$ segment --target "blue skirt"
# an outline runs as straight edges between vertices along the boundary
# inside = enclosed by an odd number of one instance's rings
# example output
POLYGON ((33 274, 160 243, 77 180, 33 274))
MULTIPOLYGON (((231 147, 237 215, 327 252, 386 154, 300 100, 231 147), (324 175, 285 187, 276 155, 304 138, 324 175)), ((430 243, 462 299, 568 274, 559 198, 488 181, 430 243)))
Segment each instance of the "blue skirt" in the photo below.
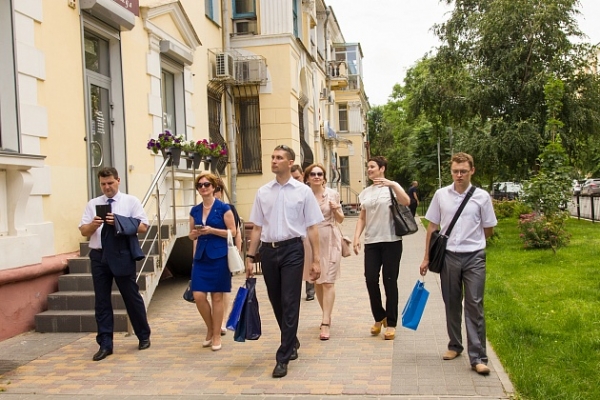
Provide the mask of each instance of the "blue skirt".
POLYGON ((209 259, 205 253, 200 260, 194 258, 191 279, 192 280, 191 287, 192 291, 211 293, 231 292, 232 283, 231 274, 228 267, 227 256, 216 259, 209 259))

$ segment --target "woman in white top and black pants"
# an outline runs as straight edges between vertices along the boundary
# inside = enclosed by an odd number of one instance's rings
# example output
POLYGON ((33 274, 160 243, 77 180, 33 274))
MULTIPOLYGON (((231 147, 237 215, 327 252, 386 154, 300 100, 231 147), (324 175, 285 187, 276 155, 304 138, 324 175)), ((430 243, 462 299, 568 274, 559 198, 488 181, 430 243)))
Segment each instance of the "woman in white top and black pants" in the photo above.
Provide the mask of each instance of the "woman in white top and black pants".
POLYGON ((395 235, 393 220, 390 209, 391 201, 390 187, 398 202, 403 205, 408 205, 410 201, 409 196, 398 183, 385 178, 385 172, 387 165, 387 160, 382 156, 376 156, 369 159, 367 166, 367 176, 374 183, 362 191, 359 196, 361 209, 354 236, 354 252, 358 254, 360 247, 360 236, 365 230, 365 242, 364 257, 366 285, 369 294, 371 309, 375 322, 371 329, 371 335, 379 335, 382 326, 387 328, 384 334, 384 339, 392 341, 395 337, 395 329, 398 319, 398 287, 397 283, 402 252, 402 237, 395 235), (379 282, 380 270, 383 275, 383 280, 387 304, 383 307, 379 282))

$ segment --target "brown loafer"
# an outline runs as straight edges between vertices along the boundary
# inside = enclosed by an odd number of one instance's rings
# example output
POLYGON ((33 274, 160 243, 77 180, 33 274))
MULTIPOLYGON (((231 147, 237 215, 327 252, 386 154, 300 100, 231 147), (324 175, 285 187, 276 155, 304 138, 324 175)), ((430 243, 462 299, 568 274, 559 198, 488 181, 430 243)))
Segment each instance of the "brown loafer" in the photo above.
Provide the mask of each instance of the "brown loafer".
POLYGON ((488 375, 490 372, 490 370, 488 366, 484 364, 477 364, 472 366, 472 370, 476 371, 478 374, 483 375, 488 375))
POLYGON ((459 352, 452 350, 447 350, 443 355, 443 360, 452 360, 459 356, 460 354, 459 352))

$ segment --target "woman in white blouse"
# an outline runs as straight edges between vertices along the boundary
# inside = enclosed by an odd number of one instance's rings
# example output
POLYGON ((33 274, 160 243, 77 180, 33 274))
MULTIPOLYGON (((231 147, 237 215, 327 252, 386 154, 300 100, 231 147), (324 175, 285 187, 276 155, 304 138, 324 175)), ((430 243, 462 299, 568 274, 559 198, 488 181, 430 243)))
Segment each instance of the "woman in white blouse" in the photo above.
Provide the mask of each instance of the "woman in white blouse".
POLYGON ((366 284, 369 295, 372 314, 375 322, 371 329, 371 335, 379 335, 383 325, 386 329, 384 335, 384 340, 394 340, 398 317, 398 287, 397 283, 402 252, 402 237, 395 235, 393 220, 390 209, 392 192, 400 204, 407 206, 410 202, 409 196, 398 183, 385 178, 385 172, 387 165, 387 160, 382 156, 376 156, 369 159, 367 166, 367 176, 374 183, 362 191, 359 196, 361 208, 354 235, 354 252, 358 255, 360 248, 360 235, 365 231, 364 263, 366 284), (384 308, 379 284, 380 270, 383 275, 383 281, 386 297, 386 303, 384 308))

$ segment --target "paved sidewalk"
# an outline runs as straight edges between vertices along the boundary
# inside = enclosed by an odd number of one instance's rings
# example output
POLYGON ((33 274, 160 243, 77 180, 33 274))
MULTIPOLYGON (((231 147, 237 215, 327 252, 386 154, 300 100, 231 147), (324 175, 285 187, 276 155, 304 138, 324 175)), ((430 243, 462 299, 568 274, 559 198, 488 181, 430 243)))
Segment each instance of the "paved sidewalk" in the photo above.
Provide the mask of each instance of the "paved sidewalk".
MULTIPOLYGON (((288 375, 280 380, 271 378, 279 336, 262 278, 258 279, 257 293, 261 311, 263 334, 258 341, 234 342, 230 331, 224 339, 222 351, 215 352, 201 347, 205 329, 195 306, 180 299, 188 280, 171 278, 160 283, 149 309, 149 317, 152 330, 152 347, 145 351, 137 351, 137 338, 115 334, 114 354, 103 361, 93 362, 90 357, 97 351, 94 334, 45 334, 30 332, 0 343, 0 398, 19 400, 125 399, 183 399, 237 399, 250 397, 260 399, 427 399, 508 399, 514 389, 492 350, 488 344, 491 374, 485 378, 471 371, 467 357, 463 355, 452 361, 444 361, 440 358, 446 348, 445 320, 438 276, 430 273, 426 278, 426 287, 431 293, 421 324, 417 332, 398 327, 395 341, 385 341, 382 336, 372 337, 369 332, 372 322, 360 255, 342 259, 342 277, 336 283, 336 301, 332 318, 331 339, 323 342, 318 339, 321 312, 317 301, 302 301, 299 334, 301 345, 298 360, 290 362, 288 375)), ((425 231, 422 227, 417 234, 405 238, 399 282, 400 312, 419 275, 418 269, 423 253, 425 231)), ((351 237, 357 218, 346 218, 342 230, 351 237)), ((234 292, 245 280, 239 275, 234 278, 234 292)))

